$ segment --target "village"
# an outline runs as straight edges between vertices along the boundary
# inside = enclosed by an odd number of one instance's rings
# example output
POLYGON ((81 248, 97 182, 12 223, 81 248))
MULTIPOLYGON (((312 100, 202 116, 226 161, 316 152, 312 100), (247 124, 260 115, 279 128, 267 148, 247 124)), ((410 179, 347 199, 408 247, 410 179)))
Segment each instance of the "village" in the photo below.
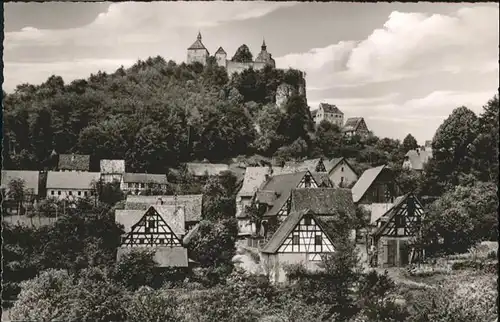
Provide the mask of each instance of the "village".
MULTIPOLYGON (((457 167, 444 152, 449 135, 458 143, 484 149, 485 143, 457 134, 442 134, 446 126, 439 127, 433 139, 419 145, 410 133, 404 141, 376 137, 362 115, 345 119, 342 107, 326 101, 311 109, 306 103, 305 74, 288 70, 274 85, 272 103, 259 105, 284 118, 277 128, 291 138, 274 141, 276 133, 262 127, 255 121, 242 129, 255 132, 253 140, 270 137, 265 149, 275 151, 263 157, 251 143, 252 153, 232 153, 232 157, 217 159, 217 151, 224 151, 226 134, 217 137, 200 126, 191 139, 192 123, 181 125, 182 137, 159 136, 154 132, 144 140, 134 142, 134 153, 121 153, 128 158, 102 158, 113 153, 116 131, 108 131, 104 140, 79 136, 77 148, 43 150, 39 169, 20 147, 23 141, 12 127, 7 143, 10 169, 2 169, 2 221, 10 259, 8 266, 9 298, 12 320, 37 319, 47 314, 45 320, 92 321, 279 321, 264 318, 280 316, 283 321, 417 321, 416 317, 439 321, 466 321, 466 299, 442 320, 433 319, 440 309, 416 310, 404 291, 423 297, 431 289, 440 300, 449 290, 440 285, 455 275, 487 283, 498 267, 495 212, 494 173, 490 163, 462 163, 457 167), (108 303, 109 317, 84 308, 76 313, 58 313, 56 297, 77 299, 82 288, 116 302, 108 303), (175 147, 185 138, 190 154, 176 153, 175 147), (295 134, 295 124, 303 125, 303 134, 295 134), (167 158, 176 159, 175 166, 162 164, 167 158), (469 217, 476 219, 471 226, 461 223, 469 217), (199 156, 214 150, 212 160, 199 156), (39 295, 54 289, 58 295, 39 295), (43 296, 51 303, 45 311, 43 296), (151 144, 153 152, 140 149, 151 144), (255 307, 244 311, 247 301, 255 307), (304 115, 299 124, 294 115, 304 115), (358 295, 346 296, 354 288, 358 295), (208 305, 207 313, 198 305, 208 305), (427 282, 427 276, 440 282, 427 282), (95 148, 95 153, 81 153, 95 148), (144 314, 139 307, 148 306, 144 314)), ((264 40, 256 60, 229 59, 221 46, 211 58, 199 32, 195 42, 187 49, 187 64, 171 67, 158 58, 167 78, 189 74, 190 81, 178 81, 188 93, 196 79, 227 72, 225 82, 242 82, 241 75, 269 73, 277 68, 264 40)), ((229 91, 228 97, 220 100, 245 107, 241 117, 260 115, 239 101, 246 96, 229 91)), ((456 109, 445 122, 460 122, 468 112, 465 107, 456 109)), ((151 60, 139 63, 120 75, 154 67, 151 60)), ((498 96, 486 104, 484 113, 498 113, 498 96)), ((475 309, 490 318, 495 314, 490 302, 475 309)), ((242 44, 235 57, 249 50, 242 44)), ((21 105, 22 95, 16 92, 15 103, 21 105)), ((162 113, 154 111, 151 121, 162 113)), ((477 287, 472 281, 467 292, 477 287)), ((97 301, 81 305, 97 306, 97 301)), ((96 82, 109 77, 101 74, 96 82)))

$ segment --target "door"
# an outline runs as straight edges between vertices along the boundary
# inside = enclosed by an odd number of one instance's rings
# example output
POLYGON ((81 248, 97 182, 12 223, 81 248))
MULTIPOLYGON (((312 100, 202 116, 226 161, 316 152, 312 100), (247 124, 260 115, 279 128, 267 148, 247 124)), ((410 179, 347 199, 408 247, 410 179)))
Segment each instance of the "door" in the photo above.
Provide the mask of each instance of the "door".
POLYGON ((400 266, 404 266, 408 265, 409 261, 410 249, 408 244, 407 241, 403 240, 401 240, 399 244, 400 244, 400 266))
POLYGON ((396 266, 397 261, 396 260, 397 252, 396 248, 397 248, 396 240, 387 240, 387 265, 390 267, 396 266))

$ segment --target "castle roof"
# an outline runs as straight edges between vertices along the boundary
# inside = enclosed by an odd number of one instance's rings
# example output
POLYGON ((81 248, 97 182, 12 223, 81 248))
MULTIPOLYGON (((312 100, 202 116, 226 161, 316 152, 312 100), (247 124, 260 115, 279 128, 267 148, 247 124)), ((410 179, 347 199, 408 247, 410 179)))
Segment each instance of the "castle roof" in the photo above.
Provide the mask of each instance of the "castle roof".
POLYGON ((343 128, 342 129, 343 132, 354 131, 356 131, 361 122, 364 121, 363 117, 351 117, 353 118, 348 118, 343 128))
POLYGON ((325 112, 330 113, 341 114, 345 114, 341 111, 340 111, 336 105, 333 105, 325 103, 320 103, 319 105, 325 112))
POLYGON ((227 54, 223 48, 221 47, 219 47, 215 54, 227 54))
POLYGON ((197 40, 187 49, 190 50, 195 50, 204 49, 208 51, 204 45, 203 44, 201 40, 202 40, 201 33, 198 33, 197 40))

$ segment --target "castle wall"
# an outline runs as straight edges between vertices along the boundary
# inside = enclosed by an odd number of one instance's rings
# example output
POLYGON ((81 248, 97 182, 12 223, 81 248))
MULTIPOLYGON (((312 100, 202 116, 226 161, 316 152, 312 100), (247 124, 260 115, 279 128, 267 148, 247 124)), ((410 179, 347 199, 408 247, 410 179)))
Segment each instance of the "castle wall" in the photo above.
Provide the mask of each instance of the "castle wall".
POLYGON ((234 72, 240 73, 246 69, 248 69, 251 67, 255 70, 259 70, 264 68, 267 64, 263 62, 253 62, 243 63, 239 62, 227 61, 226 66, 227 72, 230 77, 234 72))
POLYGON ((190 64, 194 62, 200 62, 201 64, 206 65, 206 62, 208 55, 207 51, 204 49, 197 49, 195 50, 188 50, 187 55, 187 63, 190 64))
POLYGON ((225 67, 227 63, 226 62, 226 56, 224 55, 216 54, 215 58, 216 58, 217 65, 221 67, 225 67))

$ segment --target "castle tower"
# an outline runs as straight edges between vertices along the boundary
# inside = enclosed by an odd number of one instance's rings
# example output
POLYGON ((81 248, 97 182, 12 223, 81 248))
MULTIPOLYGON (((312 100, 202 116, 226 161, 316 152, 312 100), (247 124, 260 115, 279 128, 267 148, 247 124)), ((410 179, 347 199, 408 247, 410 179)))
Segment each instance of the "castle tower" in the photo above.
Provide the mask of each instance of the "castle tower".
POLYGON ((264 63, 273 67, 275 67, 275 62, 271 54, 267 52, 267 48, 264 38, 261 47, 261 52, 260 52, 255 60, 255 62, 260 63, 264 63))
POLYGON ((215 54, 215 58, 218 66, 222 67, 226 67, 227 54, 222 47, 219 47, 215 54))
POLYGON ((203 46, 201 33, 199 31, 197 38, 197 39, 187 50, 187 64, 191 64, 195 62, 198 62, 204 65, 206 65, 207 59, 209 57, 209 53, 205 46, 204 45, 203 46))

